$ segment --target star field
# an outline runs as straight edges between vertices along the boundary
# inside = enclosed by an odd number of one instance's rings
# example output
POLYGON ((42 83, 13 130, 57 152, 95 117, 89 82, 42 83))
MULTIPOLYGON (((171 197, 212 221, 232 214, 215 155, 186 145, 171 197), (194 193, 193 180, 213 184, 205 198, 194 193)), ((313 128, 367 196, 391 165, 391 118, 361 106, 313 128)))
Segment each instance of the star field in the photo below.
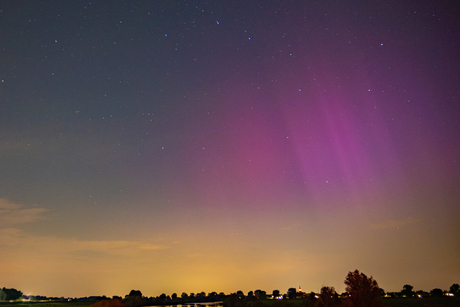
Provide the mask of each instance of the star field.
POLYGON ((447 1, 376 1, 371 4, 364 1, 49 1, 7 1, 0 5, 0 133, 0 257, 6 268, 0 274, 5 287, 14 287, 30 294, 54 296, 124 295, 137 288, 147 296, 187 292, 225 292, 284 289, 300 284, 305 291, 316 291, 324 285, 333 286, 340 292, 347 272, 357 269, 373 276, 386 291, 400 291, 405 283, 413 285, 415 290, 448 289, 459 277, 459 198, 460 111, 459 6, 447 1))

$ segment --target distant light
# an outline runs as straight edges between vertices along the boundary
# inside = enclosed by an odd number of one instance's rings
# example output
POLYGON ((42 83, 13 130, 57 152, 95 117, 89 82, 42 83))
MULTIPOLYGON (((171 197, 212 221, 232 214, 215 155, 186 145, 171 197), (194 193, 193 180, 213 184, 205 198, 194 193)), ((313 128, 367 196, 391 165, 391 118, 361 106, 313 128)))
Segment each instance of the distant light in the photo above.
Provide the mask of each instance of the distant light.
POLYGON ((53 41, 56 43, 57 43, 57 40, 53 41))
POLYGON ((299 93, 301 90, 302 89, 299 89, 299 93))
POLYGON ((247 38, 250 40, 251 40, 251 37, 247 38))
POLYGON ((167 36, 166 32, 164 36, 167 36))
POLYGON ((216 24, 219 24, 219 21, 216 21, 216 24))

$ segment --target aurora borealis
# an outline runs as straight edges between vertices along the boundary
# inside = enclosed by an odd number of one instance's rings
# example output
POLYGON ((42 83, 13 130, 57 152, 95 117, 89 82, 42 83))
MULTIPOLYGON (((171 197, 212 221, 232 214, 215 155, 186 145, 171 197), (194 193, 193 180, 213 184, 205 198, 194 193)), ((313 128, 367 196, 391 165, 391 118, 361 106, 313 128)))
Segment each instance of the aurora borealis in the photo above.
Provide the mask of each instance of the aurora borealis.
POLYGON ((57 296, 124 295, 137 288, 146 296, 187 292, 282 291, 301 285, 304 291, 317 291, 323 286, 333 286, 341 293, 346 273, 357 269, 374 278, 385 291, 400 291, 405 283, 417 290, 446 289, 460 277, 460 163, 460 63, 459 6, 449 1, 47 1, 3 1, 0 5, 0 200, 0 286, 18 288, 26 294, 57 296))

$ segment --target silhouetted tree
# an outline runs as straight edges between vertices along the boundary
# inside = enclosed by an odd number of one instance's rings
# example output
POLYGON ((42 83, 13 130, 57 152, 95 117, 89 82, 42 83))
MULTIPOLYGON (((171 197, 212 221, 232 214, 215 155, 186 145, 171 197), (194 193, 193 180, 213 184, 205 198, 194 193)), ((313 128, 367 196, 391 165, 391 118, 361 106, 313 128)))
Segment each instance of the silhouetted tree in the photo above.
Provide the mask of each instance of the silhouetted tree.
POLYGON ((266 299, 266 292, 259 289, 254 292, 256 293, 254 293, 257 299, 264 300, 266 299))
POLYGON ((459 284, 454 284, 450 287, 449 292, 455 294, 453 295, 458 296, 460 294, 459 289, 460 288, 459 284))
POLYGON ((137 296, 142 297, 142 294, 140 290, 131 290, 128 296, 132 297, 136 297, 137 296))
POLYGON ((181 298, 183 299, 187 299, 188 298, 188 294, 184 292, 181 294, 181 298))
POLYGON ((345 280, 346 290, 348 298, 351 303, 352 307, 374 307, 382 305, 382 300, 380 294, 378 283, 371 277, 367 277, 364 273, 360 273, 357 269, 353 272, 349 272, 345 280))
POLYGON ((129 294, 126 297, 124 304, 128 307, 138 307, 143 305, 143 300, 141 291, 137 290, 131 290, 129 294))
POLYGON ((177 294, 175 293, 174 292, 171 296, 171 297, 173 300, 177 299, 177 294))
POLYGON ((217 292, 213 291, 213 292, 208 293, 208 297, 213 299, 217 296, 217 292))
POLYGON ((321 291, 319 297, 319 306, 325 307, 329 307, 336 306, 340 305, 340 301, 334 287, 326 287, 326 286, 321 288, 321 291))
POLYGON ((442 297, 443 295, 443 291, 441 289, 437 288, 434 289, 430 291, 431 296, 436 297, 442 297))
POLYGON ((0 300, 16 300, 20 298, 22 298, 23 293, 20 291, 16 289, 12 288, 8 289, 4 287, 4 288, 0 290, 0 300))
POLYGON ((294 299, 296 298, 296 294, 297 292, 296 288, 289 288, 287 294, 289 299, 294 299))
POLYGON ((403 291, 402 289, 401 294, 406 296, 407 297, 412 297, 414 294, 413 290, 413 286, 407 284, 403 286, 403 291))
POLYGON ((278 290, 273 290, 272 294, 275 298, 276 297, 280 296, 280 291, 278 290))
POLYGON ((239 291, 238 290, 236 294, 239 298, 240 299, 244 299, 245 297, 244 293, 240 290, 239 291))

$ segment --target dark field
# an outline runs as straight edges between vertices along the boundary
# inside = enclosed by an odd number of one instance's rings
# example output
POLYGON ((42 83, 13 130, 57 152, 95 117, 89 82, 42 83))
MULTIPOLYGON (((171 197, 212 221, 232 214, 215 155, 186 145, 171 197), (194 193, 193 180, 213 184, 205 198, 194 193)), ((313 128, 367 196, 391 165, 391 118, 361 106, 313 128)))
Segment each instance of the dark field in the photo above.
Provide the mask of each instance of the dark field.
POLYGON ((0 307, 86 307, 94 303, 94 301, 93 301, 87 300, 89 301, 57 301, 35 302, 16 302, 12 303, 6 302, 0 302, 0 307))
POLYGON ((440 298, 387 298, 383 299, 384 306, 393 307, 452 307, 460 307, 460 298, 456 297, 442 297, 440 298))
MULTIPOLYGON (((460 297, 443 297, 441 298, 383 298, 383 307, 460 307, 460 297)), ((0 307, 87 307, 94 303, 94 301, 48 301, 46 302, 17 302, 13 303, 5 302, 0 302, 0 307)), ((303 307, 302 300, 287 300, 283 301, 269 300, 264 300, 255 305, 262 307, 285 307, 303 307)), ((346 307, 350 306, 347 300, 342 299, 339 306, 346 307)))

